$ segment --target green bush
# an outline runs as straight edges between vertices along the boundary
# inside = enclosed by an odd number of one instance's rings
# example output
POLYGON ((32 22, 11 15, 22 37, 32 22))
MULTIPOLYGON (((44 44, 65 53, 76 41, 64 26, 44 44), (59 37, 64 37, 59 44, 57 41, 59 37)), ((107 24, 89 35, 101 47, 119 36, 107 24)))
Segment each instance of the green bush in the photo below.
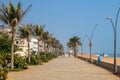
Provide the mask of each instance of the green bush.
POLYGON ((39 64, 39 60, 36 58, 37 57, 32 55, 31 58, 31 63, 29 64, 35 65, 39 64))
POLYGON ((15 54, 14 57, 14 67, 20 69, 27 69, 28 67, 28 65, 26 61, 26 57, 24 56, 20 56, 17 54, 15 54))
POLYGON ((57 58, 57 55, 56 54, 52 54, 53 59, 54 58, 57 58))
POLYGON ((3 69, 5 68, 0 68, 0 80, 6 80, 7 79, 8 69, 7 68, 3 69))
POLYGON ((43 62, 48 62, 49 60, 53 60, 52 59, 57 57, 57 55, 55 54, 50 53, 46 53, 42 52, 44 53, 40 53, 41 59, 43 62))
POLYGON ((0 63, 4 69, 4 67, 7 67, 7 64, 10 63, 10 53, 2 51, 0 51, 0 63))
MULTIPOLYGON (((3 35, 5 36, 1 36, 0 39, 0 51, 9 52, 11 52, 11 48, 12 42, 11 37, 10 39, 8 35, 3 35)), ((14 51, 17 51, 18 50, 18 46, 15 45, 14 47, 14 51)))
POLYGON ((52 54, 51 53, 47 53, 46 56, 48 60, 51 60, 56 57, 52 54))
POLYGON ((40 57, 43 62, 48 62, 48 59, 45 53, 40 53, 40 57))
POLYGON ((9 61, 9 57, 11 57, 8 55, 10 54, 2 51, 0 53, 0 80, 6 80, 7 78, 8 70, 7 65, 9 61))
POLYGON ((31 60, 30 64, 33 65, 43 64, 42 63, 42 62, 39 55, 37 55, 34 53, 32 53, 31 56, 31 60))

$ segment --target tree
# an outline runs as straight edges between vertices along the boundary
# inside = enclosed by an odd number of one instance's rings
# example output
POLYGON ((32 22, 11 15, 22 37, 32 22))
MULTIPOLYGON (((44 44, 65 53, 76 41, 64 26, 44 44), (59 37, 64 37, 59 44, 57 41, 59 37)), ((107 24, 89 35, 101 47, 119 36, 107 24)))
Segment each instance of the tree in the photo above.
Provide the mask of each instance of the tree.
POLYGON ((9 1, 9 6, 5 6, 5 5, 3 2, 0 6, 0 20, 4 23, 10 26, 11 28, 12 38, 11 53, 11 66, 12 70, 14 67, 14 63, 13 65, 14 61, 14 41, 16 28, 19 23, 20 23, 24 16, 31 6, 30 4, 29 8, 28 6, 23 12, 22 7, 20 2, 18 2, 17 7, 16 9, 15 7, 11 1, 9 1))
POLYGON ((41 39, 42 41, 42 35, 44 31, 44 25, 34 25, 33 28, 33 32, 36 37, 37 37, 38 43, 38 55, 39 53, 39 43, 41 39))
POLYGON ((48 49, 47 50, 49 42, 50 41, 51 35, 48 31, 47 31, 45 32, 43 32, 43 36, 42 39, 44 42, 44 47, 45 53, 49 51, 47 51, 48 49))
POLYGON ((73 48, 74 52, 74 57, 77 57, 77 53, 75 52, 77 52, 77 48, 81 45, 80 38, 77 36, 72 36, 74 37, 70 38, 68 44, 67 42, 67 46, 70 48, 73 48))
POLYGON ((63 50, 63 46, 64 45, 60 44, 60 41, 53 37, 51 37, 51 39, 49 41, 49 45, 53 48, 56 53, 59 53, 56 55, 59 55, 63 53, 64 49, 63 50))
POLYGON ((22 38, 26 38, 28 43, 28 61, 30 64, 30 41, 31 37, 29 36, 31 36, 32 24, 24 24, 23 27, 19 27, 18 31, 20 32, 20 37, 22 38))
POLYGON ((72 47, 72 43, 71 42, 67 42, 67 46, 69 50, 69 56, 71 53, 72 47))

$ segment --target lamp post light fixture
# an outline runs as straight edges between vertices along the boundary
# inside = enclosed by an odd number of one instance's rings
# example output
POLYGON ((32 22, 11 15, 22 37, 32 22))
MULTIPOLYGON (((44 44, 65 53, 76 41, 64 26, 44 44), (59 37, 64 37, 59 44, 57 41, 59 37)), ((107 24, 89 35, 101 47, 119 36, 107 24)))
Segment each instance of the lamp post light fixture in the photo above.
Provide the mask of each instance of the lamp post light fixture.
POLYGON ((115 23, 114 24, 111 17, 107 17, 108 21, 109 19, 111 23, 113 28, 114 36, 114 71, 113 69, 114 74, 117 74, 117 52, 116 54, 117 48, 117 28, 118 18, 120 10, 120 7, 117 12, 115 23))

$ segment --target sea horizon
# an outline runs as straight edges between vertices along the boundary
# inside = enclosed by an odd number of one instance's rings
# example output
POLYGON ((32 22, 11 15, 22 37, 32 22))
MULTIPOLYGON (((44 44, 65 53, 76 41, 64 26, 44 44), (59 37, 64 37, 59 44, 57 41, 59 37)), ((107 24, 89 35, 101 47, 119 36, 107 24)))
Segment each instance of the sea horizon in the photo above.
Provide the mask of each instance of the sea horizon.
MULTIPOLYGON (((113 58, 114 57, 114 53, 105 53, 104 52, 104 56, 107 57, 113 58)), ((96 55, 97 56, 101 54, 102 56, 103 54, 103 53, 92 53, 92 55, 96 55)), ((117 58, 120 58, 120 53, 117 53, 117 58)), ((84 54, 88 54, 89 55, 88 53, 84 53, 84 54)))

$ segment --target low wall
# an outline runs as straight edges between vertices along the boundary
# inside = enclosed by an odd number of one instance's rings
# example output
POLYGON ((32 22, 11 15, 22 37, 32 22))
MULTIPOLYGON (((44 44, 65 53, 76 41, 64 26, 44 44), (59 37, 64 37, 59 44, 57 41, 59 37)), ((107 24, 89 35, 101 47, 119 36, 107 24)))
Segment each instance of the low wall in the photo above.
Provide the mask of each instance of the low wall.
MULTIPOLYGON (((111 72, 113 72, 114 66, 113 68, 114 65, 110 63, 104 62, 103 61, 99 62, 96 60, 91 59, 93 60, 90 62, 98 66, 108 70, 111 72)), ((89 63, 89 58, 82 57, 78 56, 78 58, 84 60, 84 61, 88 61, 89 63)), ((118 72, 119 75, 120 73, 120 66, 117 66, 118 72)))

